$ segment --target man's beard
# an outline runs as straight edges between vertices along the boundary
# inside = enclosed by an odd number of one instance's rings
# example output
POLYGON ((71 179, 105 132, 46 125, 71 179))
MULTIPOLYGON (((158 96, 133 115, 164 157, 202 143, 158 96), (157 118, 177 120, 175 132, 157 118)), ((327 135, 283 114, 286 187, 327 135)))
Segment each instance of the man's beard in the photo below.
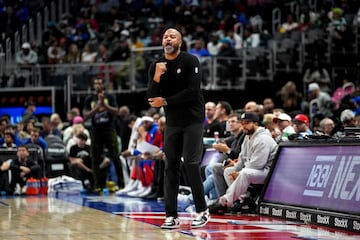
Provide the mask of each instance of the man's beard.
POLYGON ((243 132, 247 135, 252 135, 255 131, 255 129, 253 128, 246 130, 243 132))
POLYGON ((164 50, 166 54, 170 54, 170 55, 175 53, 178 52, 178 51, 180 47, 179 45, 175 45, 171 46, 172 45, 168 45, 164 47, 164 50))

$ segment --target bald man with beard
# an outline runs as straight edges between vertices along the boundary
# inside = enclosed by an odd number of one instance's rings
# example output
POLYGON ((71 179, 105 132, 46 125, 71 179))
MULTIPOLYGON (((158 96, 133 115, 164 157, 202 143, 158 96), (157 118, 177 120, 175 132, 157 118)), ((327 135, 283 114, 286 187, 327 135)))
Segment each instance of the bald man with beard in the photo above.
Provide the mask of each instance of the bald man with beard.
POLYGON ((163 150, 166 156, 165 165, 165 196, 164 194, 166 219, 160 228, 167 229, 171 229, 180 228, 180 221, 178 217, 177 206, 177 198, 180 182, 180 164, 183 164, 187 176, 191 176, 188 180, 193 194, 197 215, 191 224, 191 228, 197 228, 205 226, 210 218, 209 211, 206 204, 199 163, 201 162, 203 147, 203 127, 205 115, 204 100, 202 92, 200 87, 201 83, 202 75, 200 63, 197 57, 181 50, 182 40, 181 32, 173 28, 168 28, 163 35, 162 42, 164 55, 152 63, 149 68, 148 97, 148 101, 151 107, 164 107, 166 119, 166 126, 164 134, 164 146, 163 150))

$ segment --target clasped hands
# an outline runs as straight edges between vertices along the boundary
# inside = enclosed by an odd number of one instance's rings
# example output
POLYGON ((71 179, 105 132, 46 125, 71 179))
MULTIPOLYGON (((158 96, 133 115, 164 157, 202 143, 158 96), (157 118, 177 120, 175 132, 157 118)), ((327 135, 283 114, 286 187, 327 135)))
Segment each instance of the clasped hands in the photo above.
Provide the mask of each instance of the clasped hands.
POLYGON ((162 107, 164 104, 164 98, 160 97, 152 97, 154 98, 149 98, 148 101, 151 107, 162 107))

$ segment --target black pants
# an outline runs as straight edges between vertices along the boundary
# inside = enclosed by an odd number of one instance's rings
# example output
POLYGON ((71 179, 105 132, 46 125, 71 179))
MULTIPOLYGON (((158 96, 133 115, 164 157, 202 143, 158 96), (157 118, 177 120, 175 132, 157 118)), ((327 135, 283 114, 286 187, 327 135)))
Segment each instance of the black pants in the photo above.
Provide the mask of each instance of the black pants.
POLYGON ((93 161, 92 167, 94 174, 94 180, 95 188, 104 188, 106 184, 107 172, 107 168, 101 169, 98 167, 103 160, 103 156, 104 150, 106 147, 108 150, 108 156, 111 161, 113 161, 117 176, 119 189, 124 187, 124 182, 122 168, 121 163, 119 157, 119 150, 117 137, 115 129, 107 128, 109 129, 93 130, 91 133, 91 147, 92 163, 93 161))
POLYGON ((70 176, 78 180, 81 180, 84 188, 87 188, 88 186, 85 185, 85 180, 87 180, 91 183, 90 184, 89 188, 90 187, 93 188, 94 186, 94 178, 92 173, 79 168, 77 164, 74 164, 70 165, 70 176))
POLYGON ((200 165, 203 149, 203 142, 202 138, 203 134, 203 126, 202 123, 194 124, 184 127, 174 127, 168 126, 165 128, 164 141, 164 151, 166 156, 165 167, 165 209, 167 218, 168 216, 178 217, 177 210, 177 197, 179 188, 180 176, 180 163, 182 156, 184 161, 184 167, 187 176, 189 176, 188 182, 192 190, 196 211, 197 212, 206 211, 207 207, 204 196, 204 190, 201 177, 200 169, 200 165))
POLYGON ((13 192, 13 190, 10 186, 9 175, 9 171, 7 170, 5 171, 0 171, 0 191, 7 191, 5 192, 9 193, 13 192))
POLYGON ((157 196, 162 197, 164 194, 164 172, 165 162, 162 160, 155 160, 154 169, 154 180, 152 184, 152 191, 155 193, 157 193, 157 196))

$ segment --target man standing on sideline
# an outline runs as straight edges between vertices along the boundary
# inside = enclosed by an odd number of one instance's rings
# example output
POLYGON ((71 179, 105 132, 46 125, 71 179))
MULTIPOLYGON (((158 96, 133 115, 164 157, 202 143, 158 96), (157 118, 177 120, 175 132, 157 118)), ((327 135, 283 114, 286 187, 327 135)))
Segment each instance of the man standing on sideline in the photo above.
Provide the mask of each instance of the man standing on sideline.
POLYGON ((117 136, 115 128, 115 119, 118 114, 118 108, 116 100, 114 96, 105 92, 104 83, 104 79, 100 78, 95 78, 93 81, 93 87, 96 93, 90 95, 85 99, 84 106, 84 115, 85 119, 91 118, 91 124, 92 123, 90 135, 91 135, 91 142, 92 168, 94 172, 94 178, 95 190, 101 189, 105 188, 107 172, 106 168, 100 170, 99 165, 102 160, 102 155, 105 148, 108 149, 108 156, 114 164, 118 180, 118 188, 124 188, 124 182, 122 169, 120 161, 118 157, 119 151, 117 136))
POLYGON ((200 64, 196 56, 181 51, 182 37, 180 32, 172 28, 168 28, 165 32, 162 39, 162 44, 164 51, 164 56, 152 63, 149 70, 148 102, 153 107, 164 107, 166 118, 166 126, 164 138, 164 150, 166 158, 165 165, 165 203, 166 219, 161 228, 168 229, 180 228, 180 223, 177 211, 177 197, 179 188, 180 174, 180 163, 182 157, 185 170, 187 176, 192 176, 189 180, 193 195, 197 214, 196 218, 191 222, 191 227, 196 228, 205 226, 209 220, 210 216, 204 196, 204 190, 201 177, 199 164, 201 160, 203 148, 203 123, 205 115, 204 110, 204 99, 200 88, 201 82, 201 73, 200 64))

